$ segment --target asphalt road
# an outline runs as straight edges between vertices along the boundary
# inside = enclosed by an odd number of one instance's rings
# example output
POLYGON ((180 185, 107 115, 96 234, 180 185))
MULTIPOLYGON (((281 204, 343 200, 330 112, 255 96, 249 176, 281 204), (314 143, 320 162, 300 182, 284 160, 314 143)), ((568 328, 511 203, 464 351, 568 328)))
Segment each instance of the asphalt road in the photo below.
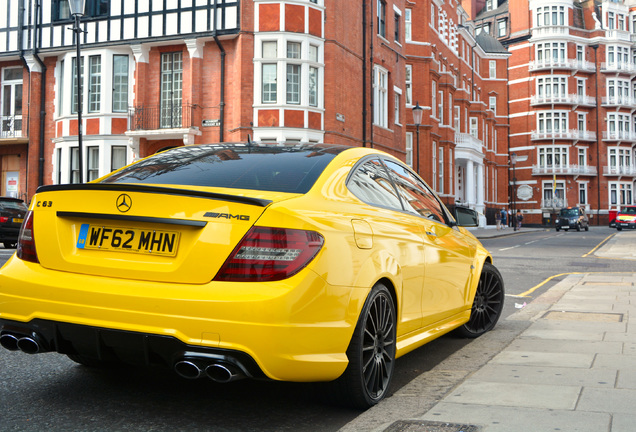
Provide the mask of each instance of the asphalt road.
MULTIPOLYGON (((115 369, 99 370, 79 366, 59 354, 51 353, 30 356, 22 353, 0 350, 0 431, 204 431, 336 431, 358 416, 359 412, 339 407, 331 403, 328 393, 322 385, 243 381, 222 385, 207 380, 187 381, 164 369, 149 370, 124 367, 115 369)), ((507 297, 505 316, 515 312, 517 307, 535 298, 560 279, 560 274, 587 271, 633 271, 633 262, 595 258, 590 252, 616 231, 603 227, 592 227, 589 232, 567 232, 541 231, 483 240, 484 245, 490 249, 506 283, 507 297)), ((473 351, 480 352, 480 339, 471 341, 451 336, 445 336, 399 359, 392 390, 396 391, 422 373, 431 369, 456 351, 470 343, 473 351)), ((0 263, 4 262, 13 251, 0 249, 0 263)))

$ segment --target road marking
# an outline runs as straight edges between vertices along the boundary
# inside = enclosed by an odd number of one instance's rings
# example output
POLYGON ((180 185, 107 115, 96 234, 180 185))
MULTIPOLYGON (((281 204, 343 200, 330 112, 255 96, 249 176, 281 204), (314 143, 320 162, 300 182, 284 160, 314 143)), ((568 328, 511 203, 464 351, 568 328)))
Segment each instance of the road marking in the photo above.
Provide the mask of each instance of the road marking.
POLYGON ((517 246, 514 246, 506 248, 499 249, 499 251, 504 251, 520 247, 520 245, 515 245, 517 246))
POLYGON ((602 241, 595 247, 590 251, 582 256, 583 258, 588 257, 588 256, 593 254, 595 251, 601 247, 614 236, 617 234, 615 233, 613 234, 612 234, 607 237, 602 241))

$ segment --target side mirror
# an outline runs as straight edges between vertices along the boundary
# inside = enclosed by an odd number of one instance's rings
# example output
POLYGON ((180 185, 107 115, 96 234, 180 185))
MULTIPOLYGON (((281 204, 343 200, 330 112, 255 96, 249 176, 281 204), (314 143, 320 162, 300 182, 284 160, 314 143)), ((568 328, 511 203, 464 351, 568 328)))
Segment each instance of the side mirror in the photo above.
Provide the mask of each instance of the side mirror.
POLYGON ((479 226, 479 216, 478 212, 469 208, 463 207, 455 207, 454 215, 458 226, 469 227, 475 227, 479 226))

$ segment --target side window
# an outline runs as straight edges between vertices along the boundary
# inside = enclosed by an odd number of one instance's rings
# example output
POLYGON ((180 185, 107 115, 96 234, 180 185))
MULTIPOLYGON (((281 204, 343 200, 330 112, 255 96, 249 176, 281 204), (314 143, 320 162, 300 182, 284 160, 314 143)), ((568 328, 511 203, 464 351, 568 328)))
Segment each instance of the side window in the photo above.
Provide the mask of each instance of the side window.
POLYGON ((417 214, 426 218, 443 223, 447 223, 444 211, 440 203, 430 189, 405 167, 391 160, 383 160, 392 176, 404 204, 406 211, 417 214))
POLYGON ((372 159, 358 166, 350 177, 347 184, 350 191, 357 197, 365 203, 393 209, 402 210, 400 200, 395 190, 387 176, 386 171, 379 159, 372 159))

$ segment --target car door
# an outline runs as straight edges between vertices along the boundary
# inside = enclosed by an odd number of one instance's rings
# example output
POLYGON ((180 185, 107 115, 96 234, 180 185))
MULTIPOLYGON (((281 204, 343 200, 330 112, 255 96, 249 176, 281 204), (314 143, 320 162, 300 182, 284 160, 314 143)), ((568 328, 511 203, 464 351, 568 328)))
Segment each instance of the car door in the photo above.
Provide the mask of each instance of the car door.
POLYGON ((386 160, 385 163, 400 194, 406 211, 417 216, 421 227, 424 246, 424 283, 421 296, 422 306, 423 328, 456 314, 467 307, 467 290, 468 290, 476 248, 474 240, 462 233, 451 221, 444 207, 428 186, 405 166, 392 160, 386 160))
POLYGON ((359 248, 369 248, 367 259, 378 262, 390 259, 398 264, 403 286, 398 287, 399 315, 398 337, 421 328, 421 298, 424 274, 424 246, 422 241, 421 230, 414 215, 403 211, 401 201, 385 168, 377 156, 362 161, 354 169, 348 179, 347 184, 349 190, 367 205, 358 210, 358 214, 364 214, 364 218, 352 221, 357 244, 359 248))

